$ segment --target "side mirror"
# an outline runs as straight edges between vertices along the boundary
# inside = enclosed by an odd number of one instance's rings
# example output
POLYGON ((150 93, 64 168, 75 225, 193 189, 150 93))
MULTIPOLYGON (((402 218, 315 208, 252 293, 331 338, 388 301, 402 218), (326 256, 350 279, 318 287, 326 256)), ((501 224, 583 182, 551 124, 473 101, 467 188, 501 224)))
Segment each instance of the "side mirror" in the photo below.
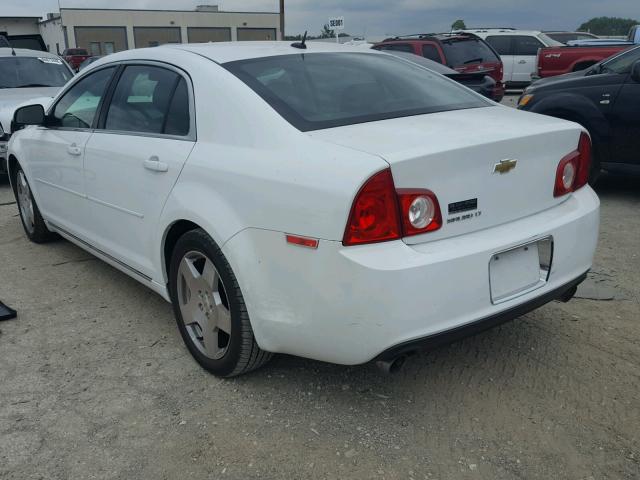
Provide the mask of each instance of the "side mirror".
POLYGON ((631 77, 635 82, 640 83, 640 60, 638 60, 632 65, 631 72, 631 77))
POLYGON ((13 121, 13 131, 18 130, 28 125, 43 125, 45 120, 45 114, 43 106, 38 104, 21 107, 15 111, 13 121))

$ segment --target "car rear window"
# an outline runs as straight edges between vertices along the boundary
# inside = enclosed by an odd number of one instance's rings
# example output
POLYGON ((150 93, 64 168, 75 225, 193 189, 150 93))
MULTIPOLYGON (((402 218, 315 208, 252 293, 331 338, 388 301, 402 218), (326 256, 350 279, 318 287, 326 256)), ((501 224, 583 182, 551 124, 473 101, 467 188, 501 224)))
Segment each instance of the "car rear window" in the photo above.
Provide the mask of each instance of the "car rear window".
POLYGON ((78 56, 88 55, 88 54, 87 50, 83 49, 70 49, 68 50, 67 51, 67 55, 80 55, 78 56))
POLYGON ((446 62, 449 66, 456 67, 476 63, 487 63, 500 61, 498 57, 490 47, 480 39, 466 39, 452 39, 442 40, 442 46, 444 51, 446 62))
POLYGON ((492 106, 491 104, 459 85, 419 66, 391 56, 373 53, 346 53, 306 53, 251 59, 227 63, 222 65, 250 87, 281 115, 299 130, 307 131, 386 119, 454 110, 492 106))

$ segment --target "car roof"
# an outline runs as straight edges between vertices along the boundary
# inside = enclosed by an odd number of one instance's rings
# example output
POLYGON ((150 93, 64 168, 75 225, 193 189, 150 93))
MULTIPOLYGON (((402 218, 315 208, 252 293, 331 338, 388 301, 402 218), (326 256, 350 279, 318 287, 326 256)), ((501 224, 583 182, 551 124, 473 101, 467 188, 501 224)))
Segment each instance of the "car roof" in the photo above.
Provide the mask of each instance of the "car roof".
POLYGON ((476 29, 474 30, 464 30, 465 32, 472 33, 484 33, 492 35, 524 35, 537 36, 543 32, 536 30, 526 30, 504 29, 476 29))
POLYGON ((53 58, 59 58, 58 55, 52 54, 48 52, 35 50, 25 49, 15 48, 17 49, 5 48, 0 48, 0 57, 5 57, 14 56, 12 51, 15 51, 15 56, 24 57, 30 57, 53 58))
POLYGON ((357 46, 343 45, 331 42, 306 42, 307 49, 292 48, 292 41, 244 41, 242 42, 224 42, 188 44, 169 44, 156 47, 129 50, 108 55, 109 61, 121 61, 131 59, 144 59, 146 54, 153 52, 152 58, 157 58, 160 53, 169 50, 173 53, 178 50, 194 53, 218 63, 224 63, 255 58, 294 54, 323 52, 330 53, 353 52, 358 53, 377 54, 381 53, 374 50, 365 50, 357 46))
POLYGON ((456 32, 454 33, 433 33, 419 34, 391 37, 387 38, 380 43, 401 42, 408 42, 415 41, 415 42, 428 41, 469 40, 478 39, 476 35, 470 32, 456 32))

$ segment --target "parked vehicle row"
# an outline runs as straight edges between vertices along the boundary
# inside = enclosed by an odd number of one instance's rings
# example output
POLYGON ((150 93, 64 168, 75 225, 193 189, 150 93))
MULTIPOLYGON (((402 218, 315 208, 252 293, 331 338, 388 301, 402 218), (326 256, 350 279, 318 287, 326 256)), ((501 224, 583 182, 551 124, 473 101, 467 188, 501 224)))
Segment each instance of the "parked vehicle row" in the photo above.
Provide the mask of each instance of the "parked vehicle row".
POLYGON ((429 69, 455 81, 476 92, 490 99, 496 99, 496 82, 494 78, 488 75, 483 71, 471 73, 462 73, 439 63, 415 54, 397 50, 384 50, 384 52, 406 60, 429 69))
POLYGON ((518 88, 528 85, 531 81, 531 76, 535 71, 538 50, 545 47, 554 46, 562 46, 562 43, 558 42, 540 31, 517 30, 509 28, 500 28, 481 29, 465 30, 482 38, 497 51, 501 58, 504 66, 504 74, 503 81, 508 88, 518 88))
POLYGON ((45 110, 40 104, 19 107, 14 116, 15 131, 9 143, 9 172, 25 233, 33 242, 44 242, 61 235, 156 291, 173 304, 178 328, 190 352, 203 367, 220 376, 231 376, 251 371, 279 352, 344 364, 358 364, 374 359, 392 370, 408 353, 496 325, 556 299, 569 300, 591 266, 598 234, 599 201, 587 183, 591 154, 591 138, 580 124, 503 107, 436 73, 388 53, 304 41, 292 43, 174 45, 116 53, 95 62, 70 81, 45 110))
POLYGON ((611 172, 640 173, 640 45, 596 64, 586 70, 536 81, 526 89, 519 101, 519 109, 544 114, 577 122, 588 130, 594 145, 592 165, 590 176, 591 182, 595 182, 602 168, 611 172))
POLYGON ((457 33, 455 34, 423 34, 389 38, 373 46, 375 50, 397 51, 415 54, 465 74, 482 74, 491 76, 495 82, 494 92, 492 98, 498 102, 504 97, 503 66, 499 54, 485 42, 475 35, 466 33, 457 33))

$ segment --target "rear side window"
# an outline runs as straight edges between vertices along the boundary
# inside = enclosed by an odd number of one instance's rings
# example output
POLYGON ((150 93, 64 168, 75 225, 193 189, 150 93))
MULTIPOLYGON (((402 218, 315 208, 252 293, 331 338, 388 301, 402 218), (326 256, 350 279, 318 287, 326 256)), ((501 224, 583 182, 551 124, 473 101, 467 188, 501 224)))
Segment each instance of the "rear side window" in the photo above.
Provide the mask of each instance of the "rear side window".
MULTIPOLYGON (((183 128, 184 116, 184 105, 182 113, 178 112, 178 118, 173 118, 169 123, 169 113, 174 97, 174 92, 178 92, 178 96, 183 95, 183 89, 178 90, 182 77, 170 70, 159 67, 145 65, 141 66, 127 66, 121 76, 112 98, 106 118, 105 130, 163 134, 168 123, 173 130, 183 128)), ((188 116, 188 102, 186 106, 188 116)))
POLYGON ((414 48, 409 44, 402 44, 398 43, 390 44, 392 43, 388 44, 384 44, 377 47, 376 49, 381 50, 399 51, 411 53, 414 53, 414 48))
POLYGON ((390 55, 351 52, 347 53, 313 53, 284 55, 231 62, 222 65, 250 87, 281 115, 299 130, 307 131, 379 120, 453 110, 484 107, 492 105, 465 88, 423 68, 390 55))
POLYGON ((534 37, 528 36, 514 36, 514 47, 515 55, 529 56, 533 56, 537 55, 538 49, 545 47, 539 40, 534 37))
POLYGON ((499 60, 496 54, 480 39, 464 39, 460 40, 453 39, 441 41, 447 65, 455 67, 476 63, 498 62, 499 60))
POLYGON ((442 63, 442 58, 441 60, 440 54, 436 46, 431 44, 424 44, 422 48, 422 55, 426 58, 439 63, 442 63))
POLYGON ((486 42, 489 44, 497 51, 499 55, 512 55, 512 36, 503 35, 505 36, 490 36, 486 38, 486 42))

